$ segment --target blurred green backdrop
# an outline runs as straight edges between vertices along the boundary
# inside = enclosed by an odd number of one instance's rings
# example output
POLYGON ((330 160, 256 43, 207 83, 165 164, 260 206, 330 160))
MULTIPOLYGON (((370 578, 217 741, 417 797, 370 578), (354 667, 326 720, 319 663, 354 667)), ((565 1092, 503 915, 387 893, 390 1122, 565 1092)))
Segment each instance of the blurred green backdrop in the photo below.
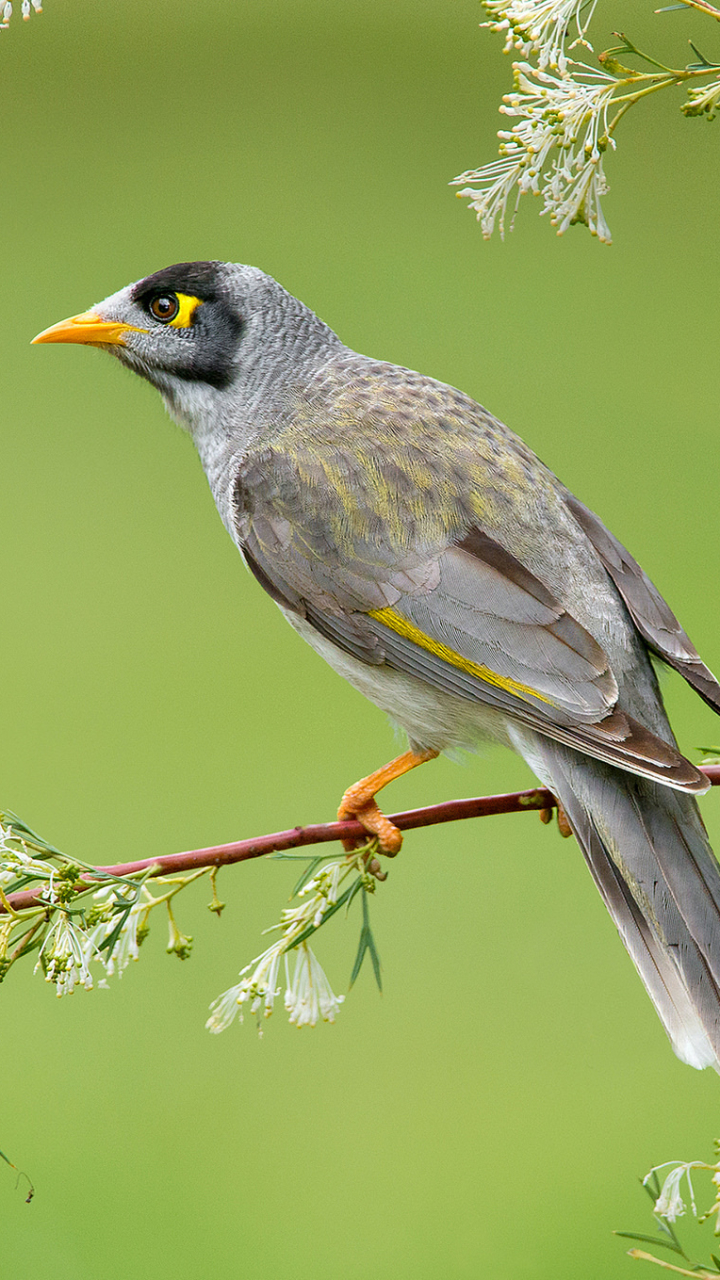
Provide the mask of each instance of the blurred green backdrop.
MULTIPOLYGON (((624 539, 665 592, 711 665, 720 663, 716 561, 719 381, 713 297, 717 286, 717 125, 682 121, 675 102, 660 102, 623 125, 606 206, 616 243, 608 250, 577 228, 559 241, 531 203, 513 236, 486 244, 446 180, 495 153, 496 106, 510 76, 497 38, 479 30, 476 0, 213 0, 47 1, 45 15, 1 34, 4 414, 2 423, 2 802, 71 854, 102 863, 207 844, 332 816, 343 788, 395 752, 386 722, 300 643, 245 571, 219 522, 190 441, 165 418, 158 396, 98 352, 27 346, 35 331, 172 261, 215 257, 260 265, 312 306, 357 349, 427 371, 475 395, 511 424, 624 539)), ((707 1157, 718 1126, 718 1080, 677 1063, 575 848, 529 815, 413 833, 377 900, 373 918, 386 978, 382 999, 365 971, 334 1025, 299 1034, 277 1014, 260 1043, 250 1024, 214 1038, 202 1029, 208 1003, 259 948, 259 931, 275 919, 294 876, 284 863, 246 864, 220 876, 228 908, 220 923, 205 910, 206 888, 180 904, 180 923, 197 941, 188 964, 166 957, 161 923, 121 984, 59 1002, 26 964, 2 989, 3 1096, 0 1147, 34 1176, 38 1196, 29 1209, 0 1165, 4 1274, 26 1280, 167 1275, 260 1278, 619 1278, 633 1273, 611 1228, 647 1229, 650 1217, 635 1178, 659 1159, 707 1157)), ((527 784, 524 765, 499 751, 461 767, 442 760, 406 778, 386 798, 390 808, 527 784)), ((667 679, 667 696, 684 749, 720 738, 720 725, 677 679, 667 679)), ((335 924, 317 946, 336 990, 343 989, 355 953, 356 925, 335 924)), ((637 16, 632 36, 654 31, 653 48, 683 61, 688 19, 637 16)), ((595 18, 598 47, 628 13, 609 4, 595 18)), ((720 847, 720 796, 710 794, 702 809, 720 847)))

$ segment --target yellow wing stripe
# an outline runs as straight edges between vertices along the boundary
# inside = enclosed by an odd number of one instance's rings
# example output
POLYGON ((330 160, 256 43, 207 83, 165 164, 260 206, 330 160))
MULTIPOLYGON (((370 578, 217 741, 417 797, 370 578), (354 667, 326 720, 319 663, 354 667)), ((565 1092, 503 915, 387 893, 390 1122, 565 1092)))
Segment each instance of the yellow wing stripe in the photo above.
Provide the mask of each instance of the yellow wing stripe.
POLYGON ((429 636, 389 606, 381 609, 370 611, 370 616, 404 638, 408 639, 435 656, 486 683, 522 698, 528 695, 552 706, 552 700, 530 687, 511 678, 502 676, 485 665, 476 663, 463 657, 452 649, 429 636))

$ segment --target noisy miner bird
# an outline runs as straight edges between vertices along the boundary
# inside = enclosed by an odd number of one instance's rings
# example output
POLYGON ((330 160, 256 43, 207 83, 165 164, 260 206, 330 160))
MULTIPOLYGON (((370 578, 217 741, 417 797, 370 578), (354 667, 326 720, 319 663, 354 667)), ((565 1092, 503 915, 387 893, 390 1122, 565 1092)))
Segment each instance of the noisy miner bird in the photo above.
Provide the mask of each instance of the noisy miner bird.
POLYGON ((40 334, 35 343, 70 342, 101 346, 158 388, 172 417, 192 434, 223 522, 251 571, 298 633, 344 677, 406 730, 410 749, 345 792, 338 816, 358 818, 388 855, 400 849, 401 834, 378 809, 374 796, 387 783, 446 749, 473 749, 481 740, 496 739, 517 751, 557 798, 679 1058, 696 1067, 720 1067, 720 875, 694 798, 709 786, 703 775, 679 753, 662 701, 650 654, 678 670, 715 711, 720 711, 720 687, 651 581, 595 514, 577 500, 515 434, 464 393, 421 374, 353 352, 310 310, 259 269, 219 261, 171 265, 40 334))

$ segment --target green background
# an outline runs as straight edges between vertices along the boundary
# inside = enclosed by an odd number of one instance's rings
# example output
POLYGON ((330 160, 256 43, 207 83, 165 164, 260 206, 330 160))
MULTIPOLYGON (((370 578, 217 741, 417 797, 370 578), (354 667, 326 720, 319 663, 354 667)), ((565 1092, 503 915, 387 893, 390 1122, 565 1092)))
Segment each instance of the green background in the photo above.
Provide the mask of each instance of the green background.
MULTIPOLYGON (((665 593, 711 665, 720 665, 717 586, 717 146, 719 125, 681 119, 677 98, 639 110, 622 127, 606 208, 616 243, 607 249, 578 228, 559 240, 528 198, 513 236, 485 244, 473 218, 445 184, 460 170, 492 157, 509 67, 473 0, 154 0, 53 0, 25 27, 17 15, 0 39, 2 290, 2 715, 0 800, 70 854, 105 863, 223 841, 331 817, 346 785, 396 753, 391 727, 296 638, 242 566, 218 519, 190 441, 166 419, 157 394, 94 350, 28 347, 34 332, 170 262, 214 257, 260 265, 320 313, 352 347, 429 372, 470 392, 512 425, 625 540, 665 593)), ((373 906, 386 992, 364 971, 334 1024, 299 1033, 276 1014, 260 1042, 249 1024, 213 1038, 203 1030, 208 1002, 231 983, 286 899, 294 869, 280 862, 247 864, 220 875, 227 910, 220 923, 206 911, 207 886, 179 903, 179 924, 197 940, 187 964, 166 955, 162 920, 120 984, 60 1001, 27 964, 3 986, 0 1148, 34 1177, 38 1195, 30 1208, 0 1166, 3 1274, 22 1280, 113 1280, 130 1276, 296 1278, 619 1278, 634 1273, 612 1228, 648 1230, 652 1223, 636 1178, 661 1159, 708 1157, 718 1126, 718 1079, 677 1062, 574 846, 528 814, 413 833, 373 906)), ((439 760, 392 787, 390 809, 528 784, 522 762, 495 750, 462 766, 439 760)), ((692 29, 718 54, 715 29, 674 13, 662 19, 605 4, 594 21, 597 48, 620 23, 680 63, 692 29)), ((673 676, 664 687, 686 751, 720 738, 712 713, 673 676)), ((317 947, 336 990, 346 990, 358 924, 335 922, 317 947)), ((709 795, 702 809, 720 847, 720 795, 709 795)))

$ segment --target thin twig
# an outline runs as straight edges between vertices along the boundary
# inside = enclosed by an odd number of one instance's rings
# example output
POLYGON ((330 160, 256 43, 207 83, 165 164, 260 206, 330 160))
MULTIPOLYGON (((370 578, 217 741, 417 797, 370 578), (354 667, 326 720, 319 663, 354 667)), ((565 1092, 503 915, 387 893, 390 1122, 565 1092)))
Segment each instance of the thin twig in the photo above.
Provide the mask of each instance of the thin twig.
MULTIPOLYGON (((342 821, 294 828, 236 842, 108 866, 98 866, 85 873, 78 883, 81 891, 92 883, 96 874, 99 882, 106 877, 130 876, 145 872, 153 876, 208 867, 220 867, 260 857, 274 852, 366 836, 364 829, 358 821, 342 821)), ((387 816, 402 831, 454 821, 500 814, 553 809, 558 804, 551 792, 541 787, 525 791, 450 801, 387 816)), ((25 890, 8 896, 8 901, 15 912, 41 903, 36 890, 25 890)), ((708 765, 700 769, 713 785, 720 785, 720 765, 708 765)))
POLYGON ((660 1259, 642 1250, 634 1248, 628 1251, 628 1256, 637 1260, 643 1260, 651 1262, 667 1270, 685 1277, 690 1277, 694 1280, 712 1280, 717 1277, 717 1272, 712 1272, 702 1269, 698 1270, 696 1269, 690 1270, 676 1266, 663 1259, 660 1259))

